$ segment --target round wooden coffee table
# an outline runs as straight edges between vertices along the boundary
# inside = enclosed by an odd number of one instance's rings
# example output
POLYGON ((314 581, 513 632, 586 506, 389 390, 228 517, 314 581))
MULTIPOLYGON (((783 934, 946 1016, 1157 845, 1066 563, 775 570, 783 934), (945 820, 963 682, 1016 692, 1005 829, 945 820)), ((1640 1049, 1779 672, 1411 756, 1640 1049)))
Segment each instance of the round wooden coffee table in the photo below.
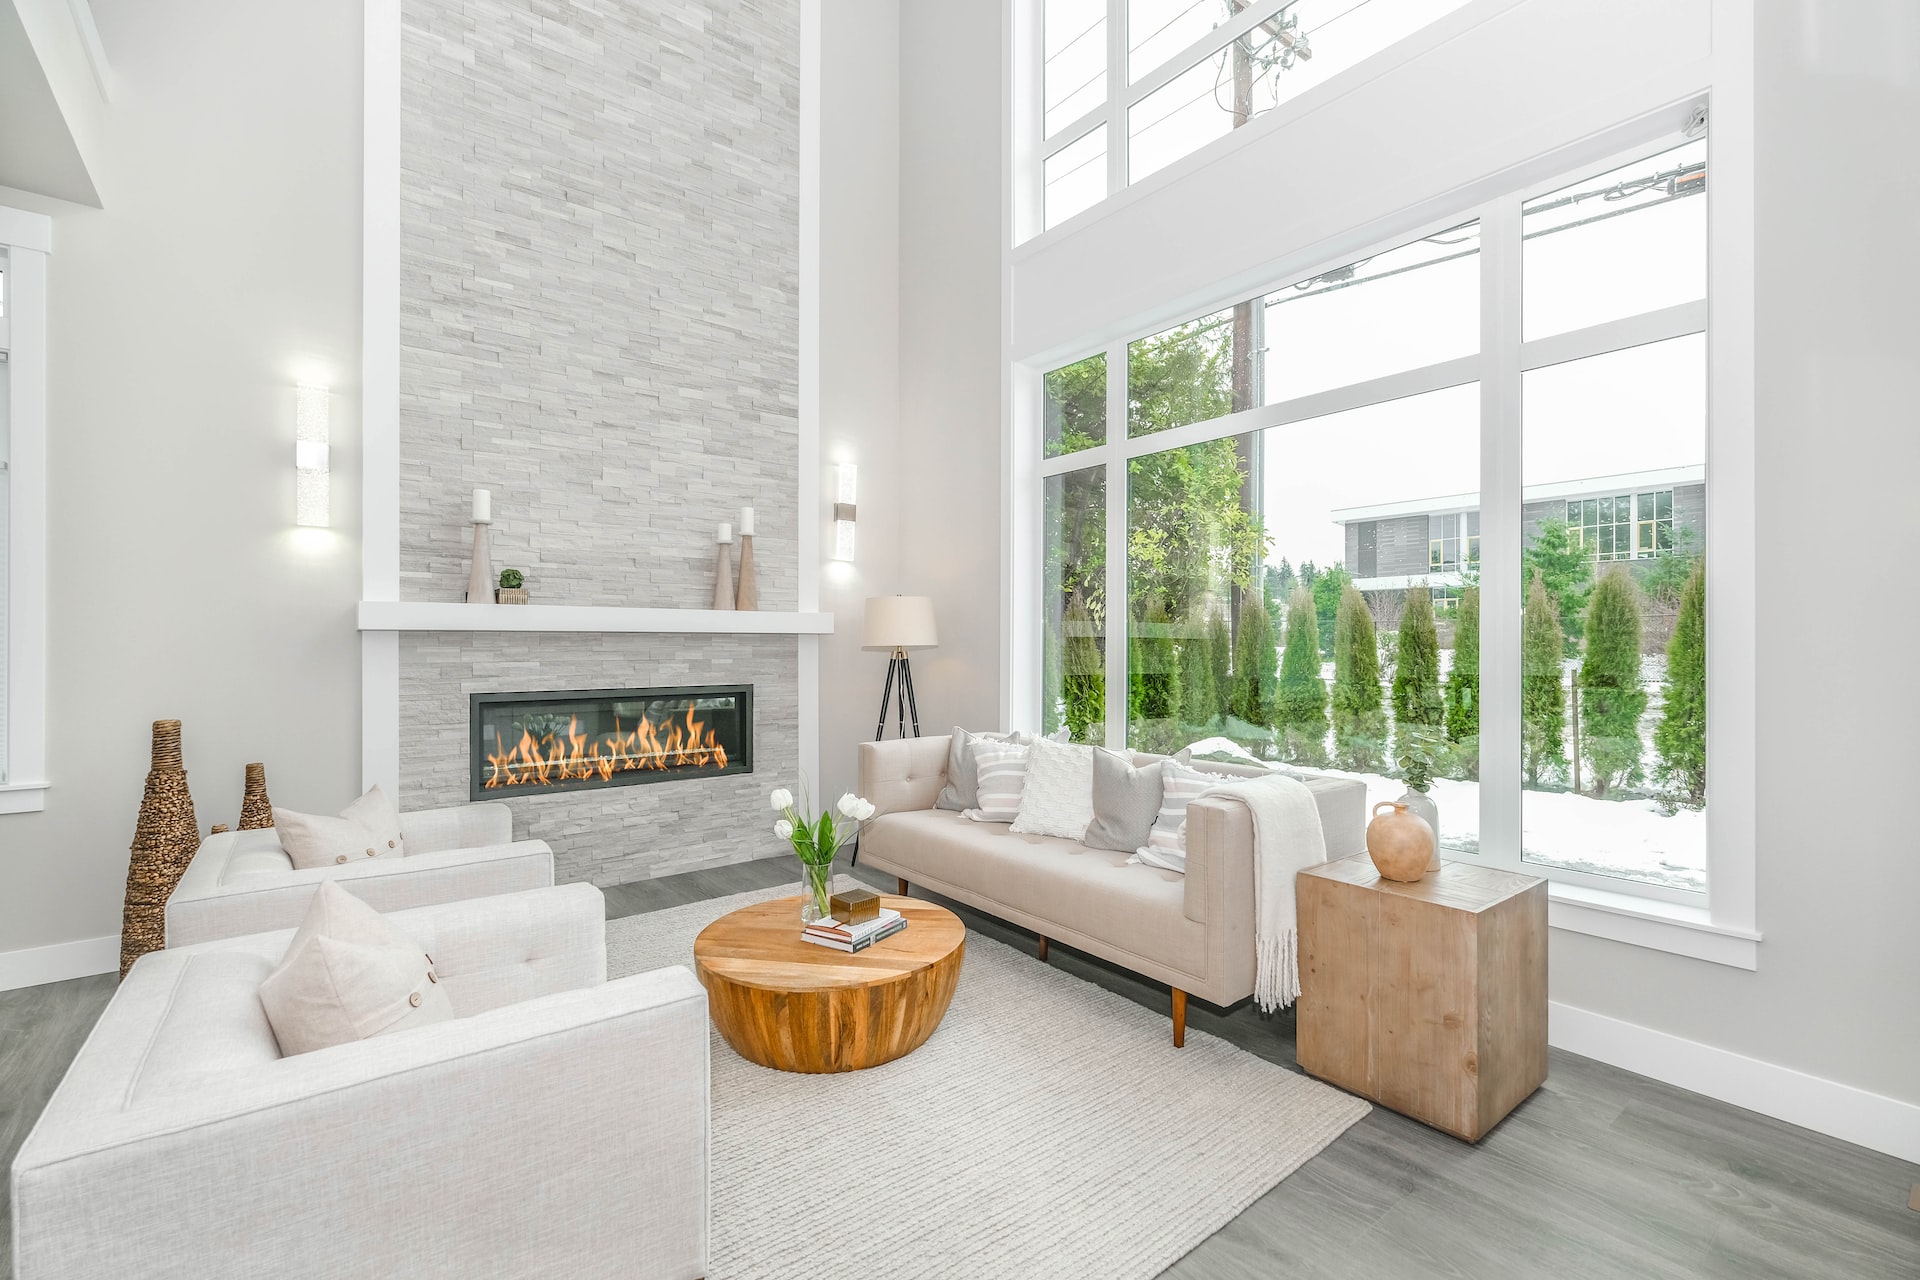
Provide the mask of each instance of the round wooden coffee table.
POLYGON ((886 895, 882 905, 899 911, 910 922, 904 931, 851 955, 802 940, 798 896, 751 905, 724 916, 701 931, 694 944, 695 971, 708 992, 711 1017, 729 1044, 746 1059, 767 1067, 793 1072, 826 1073, 858 1070, 895 1060, 925 1043, 946 1012, 959 978, 966 937, 965 925, 952 913, 931 903, 886 895))

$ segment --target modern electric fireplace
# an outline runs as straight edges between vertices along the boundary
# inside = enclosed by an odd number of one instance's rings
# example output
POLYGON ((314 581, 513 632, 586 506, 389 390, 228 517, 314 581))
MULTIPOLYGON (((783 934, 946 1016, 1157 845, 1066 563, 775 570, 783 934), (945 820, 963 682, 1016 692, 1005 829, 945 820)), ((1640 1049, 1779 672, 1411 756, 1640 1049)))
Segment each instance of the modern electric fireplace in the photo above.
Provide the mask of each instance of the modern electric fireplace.
POLYGON ((697 687, 472 694, 471 699, 471 799, 479 800, 752 772, 752 686, 703 686, 697 687))

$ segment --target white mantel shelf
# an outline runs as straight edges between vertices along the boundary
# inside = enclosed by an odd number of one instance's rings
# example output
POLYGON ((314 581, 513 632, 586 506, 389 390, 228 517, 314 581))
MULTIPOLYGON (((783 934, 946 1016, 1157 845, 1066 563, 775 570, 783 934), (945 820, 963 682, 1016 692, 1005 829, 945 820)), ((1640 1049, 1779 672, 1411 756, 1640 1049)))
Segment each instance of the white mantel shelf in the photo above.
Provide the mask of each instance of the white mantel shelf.
POLYGON ((447 602, 361 601, 358 608, 358 630, 365 632, 437 632, 442 631, 568 633, 773 634, 826 635, 835 629, 832 613, 605 607, 600 606, 467 604, 447 602))

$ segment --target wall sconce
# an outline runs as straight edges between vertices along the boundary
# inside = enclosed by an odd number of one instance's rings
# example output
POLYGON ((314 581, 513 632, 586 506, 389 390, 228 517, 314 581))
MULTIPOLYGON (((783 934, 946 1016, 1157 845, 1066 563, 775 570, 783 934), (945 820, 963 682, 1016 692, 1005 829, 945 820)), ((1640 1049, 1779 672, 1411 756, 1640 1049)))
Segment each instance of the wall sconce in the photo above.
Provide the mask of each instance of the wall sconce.
POLYGON ((855 536, 857 469, 854 463, 840 463, 838 467, 838 488, 834 511, 834 548, 832 558, 837 561, 851 562, 855 557, 855 536))
POLYGON ((330 393, 327 387, 302 384, 296 388, 296 525, 304 527, 327 527, 330 523, 330 393))

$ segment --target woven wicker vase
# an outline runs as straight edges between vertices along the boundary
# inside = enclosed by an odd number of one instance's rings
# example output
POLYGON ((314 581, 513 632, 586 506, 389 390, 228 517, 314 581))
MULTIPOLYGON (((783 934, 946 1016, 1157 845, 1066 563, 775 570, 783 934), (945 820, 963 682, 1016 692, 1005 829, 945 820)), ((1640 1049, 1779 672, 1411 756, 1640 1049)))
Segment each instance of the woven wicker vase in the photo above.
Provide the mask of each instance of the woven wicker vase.
POLYGON ((122 979, 138 956, 164 948, 164 905, 199 845, 199 832, 181 753, 181 722, 164 719, 153 724, 152 759, 131 851, 124 906, 120 971, 122 979))
POLYGON ((268 828, 274 826, 271 802, 267 792, 263 763, 248 763, 245 768, 245 783, 239 823, 239 830, 250 830, 268 828))

